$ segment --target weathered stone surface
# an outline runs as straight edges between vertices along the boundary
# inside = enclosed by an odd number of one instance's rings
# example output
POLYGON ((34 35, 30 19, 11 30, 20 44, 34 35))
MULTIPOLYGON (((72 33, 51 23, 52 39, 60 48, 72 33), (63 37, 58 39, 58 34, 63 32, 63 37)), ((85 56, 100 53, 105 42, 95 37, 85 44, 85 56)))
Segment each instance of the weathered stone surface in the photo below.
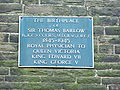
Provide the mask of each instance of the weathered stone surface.
POLYGON ((100 54, 96 54, 95 57, 95 61, 98 62, 120 62, 120 57, 117 55, 112 55, 100 54))
POLYGON ((120 44, 120 37, 115 37, 117 38, 113 38, 109 40, 109 43, 114 44, 120 44))
POLYGON ((46 75, 44 76, 48 75, 49 76, 53 75, 53 74, 51 70, 43 70, 45 69, 41 70, 39 69, 25 68, 11 68, 10 71, 11 75, 46 75))
POLYGON ((120 27, 106 27, 105 30, 106 34, 109 35, 120 35, 120 27))
POLYGON ((64 86, 64 89, 67 90, 106 90, 108 88, 106 86, 102 85, 89 85, 75 84, 68 84, 64 86))
POLYGON ((18 17, 19 19, 18 15, 0 15, 0 22, 2 22, 7 23, 5 22, 12 23, 18 23, 18 17))
POLYGON ((96 7, 98 8, 91 8, 90 15, 96 16, 94 15, 105 16, 120 16, 120 8, 115 7, 117 8, 111 7, 98 7, 100 8, 96 7))
POLYGON ((44 5, 38 5, 40 6, 32 5, 28 5, 30 6, 26 6, 25 9, 25 13, 27 14, 31 14, 36 15, 34 14, 41 15, 51 15, 64 16, 62 15, 69 16, 82 16, 83 14, 83 16, 87 15, 87 9, 84 7, 77 7, 73 6, 75 7, 63 6, 58 6, 46 5, 48 6, 44 5))
POLYGON ((7 68, 0 68, 0 75, 8 75, 9 73, 9 69, 7 68))
POLYGON ((19 24, 0 24, 0 32, 7 32, 14 33, 18 33, 18 28, 19 30, 18 25, 19 24))
POLYGON ((23 4, 38 4, 39 0, 23 0, 23 4))
POLYGON ((63 0, 41 0, 41 4, 61 4, 63 0))
POLYGON ((0 43, 0 51, 7 51, 16 52, 18 49, 18 45, 17 44, 9 43, 0 43))
POLYGON ((22 5, 18 4, 0 4, 0 6, 1 10, 0 8, 0 13, 21 13, 22 11, 22 5))
POLYGON ((75 82, 75 78, 71 77, 41 77, 41 82, 44 82, 48 83, 46 82, 55 83, 74 83, 75 82))
POLYGON ((89 77, 85 78, 79 77, 81 78, 77 78, 77 83, 80 84, 100 84, 101 80, 100 78, 89 77))
POLYGON ((0 0, 0 3, 20 3, 20 0, 0 0))
MULTIPOLYGON (((18 53, 14 53, 4 52, 0 52, 0 61, 11 61, 12 64, 8 65, 8 66, 14 65, 16 63, 12 63, 11 59, 12 60, 13 60, 17 61, 18 53)), ((7 64, 8 63, 3 63, 6 64, 7 64)), ((12 49, 11 51, 13 51, 12 49)), ((6 65, 6 66, 7 66, 7 65, 6 65)))
POLYGON ((14 59, 14 60, 7 59, 11 61, 8 61, 4 59, 4 60, 3 62, 0 58, 0 67, 17 67, 18 65, 17 64, 17 60, 14 59))
POLYGON ((18 43, 18 35, 11 34, 10 37, 10 42, 17 43, 18 43))
POLYGON ((115 78, 103 78, 102 81, 103 84, 120 84, 120 78, 113 77, 115 78))
POLYGON ((120 70, 120 63, 111 63, 105 62, 107 63, 103 62, 96 62, 95 65, 95 69, 100 70, 111 69, 113 69, 118 70, 116 69, 120 70))
POLYGON ((112 54, 113 52, 113 46, 111 45, 100 45, 99 48, 99 52, 101 53, 112 54))
POLYGON ((53 7, 49 5, 27 5, 29 6, 25 6, 25 13, 27 14, 31 14, 36 15, 34 14, 41 15, 51 15, 53 11, 53 7))
POLYGON ((97 72, 98 76, 105 77, 120 77, 120 71, 118 70, 107 70, 105 71, 101 70, 97 72))
POLYGON ((120 54, 120 46, 115 46, 115 52, 116 54, 120 54))
POLYGON ((0 34, 0 42, 8 42, 8 36, 10 35, 6 34, 0 34))
POLYGON ((104 33, 104 27, 94 27, 94 35, 98 36, 99 35, 103 35, 104 33))
POLYGON ((40 77, 32 76, 5 76, 5 81, 10 82, 40 82, 41 80, 41 78, 40 77))
POLYGON ((109 26, 113 25, 117 25, 118 21, 118 18, 114 17, 101 17, 95 16, 94 19, 94 25, 100 25, 104 26, 107 25, 105 26, 109 25, 107 26, 111 25, 109 26))
POLYGON ((54 8, 53 15, 55 15, 62 16, 60 15, 64 16, 62 15, 69 16, 86 16, 87 14, 87 8, 83 7, 75 7, 61 6, 57 6, 55 7, 54 8))

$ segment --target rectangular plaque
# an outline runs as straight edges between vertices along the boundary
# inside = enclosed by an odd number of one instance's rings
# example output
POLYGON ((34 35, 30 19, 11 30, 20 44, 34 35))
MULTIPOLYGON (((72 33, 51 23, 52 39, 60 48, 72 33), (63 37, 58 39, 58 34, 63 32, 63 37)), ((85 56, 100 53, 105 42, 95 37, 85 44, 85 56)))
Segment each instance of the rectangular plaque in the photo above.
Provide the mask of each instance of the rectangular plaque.
POLYGON ((21 67, 59 67, 78 68, 94 68, 94 58, 93 39, 93 18, 91 17, 34 17, 24 16, 20 16, 19 19, 19 27, 20 31, 19 38, 19 57, 18 66, 21 67))

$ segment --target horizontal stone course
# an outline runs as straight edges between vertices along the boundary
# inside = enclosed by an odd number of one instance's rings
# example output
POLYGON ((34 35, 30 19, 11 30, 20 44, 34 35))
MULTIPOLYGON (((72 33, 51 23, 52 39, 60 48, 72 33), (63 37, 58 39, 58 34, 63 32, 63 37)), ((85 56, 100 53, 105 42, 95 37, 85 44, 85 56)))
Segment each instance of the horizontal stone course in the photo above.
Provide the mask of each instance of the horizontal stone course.
POLYGON ((19 19, 18 15, 0 15, 0 22, 5 23, 18 23, 18 17, 19 19))
POLYGON ((0 12, 1 13, 21 13, 22 11, 22 5, 20 4, 0 4, 0 9, 1 7, 0 12))
MULTIPOLYGON (((4 52, 0 52, 0 61, 13 61, 11 60, 17 61, 18 57, 18 53, 12 53, 4 52)), ((13 62, 9 63, 9 65, 5 65, 9 67, 10 66, 15 64, 15 63, 11 63, 13 62)), ((3 62, 3 66, 6 64, 8 63, 4 63, 3 62)), ((16 64, 17 64, 18 63, 16 63, 16 64)))
POLYGON ((116 17, 102 17, 96 16, 92 18, 94 19, 94 25, 107 26, 112 26, 117 25, 118 21, 118 18, 116 17))
POLYGON ((54 83, 75 83, 75 77, 41 77, 41 82, 45 82, 54 83))
POLYGON ((17 52, 18 48, 18 45, 13 43, 0 43, 0 51, 6 51, 17 52))
POLYGON ((104 70, 106 71, 101 70, 97 72, 98 76, 105 77, 120 77, 120 71, 118 70, 104 70))
POLYGON ((78 84, 67 84, 69 85, 65 85, 64 88, 66 90, 106 90, 108 88, 104 85, 92 85, 86 84, 82 85, 78 84))
POLYGON ((97 16, 95 15, 104 16, 120 16, 120 12, 119 14, 120 11, 120 8, 119 7, 113 8, 115 7, 99 7, 95 8, 97 7, 93 8, 95 7, 91 8, 90 15, 97 16))
POLYGON ((113 38, 108 41, 109 43, 114 44, 120 44, 120 37, 115 37, 117 38, 113 38))
POLYGON ((95 57, 95 62, 120 62, 120 58, 119 55, 112 55, 100 54, 96 54, 95 57))
POLYGON ((105 62, 107 63, 103 62, 96 62, 95 65, 95 69, 100 70, 104 70, 109 69, 118 70, 116 69, 120 70, 120 63, 111 63, 105 62))
POLYGON ((41 78, 40 77, 32 76, 5 76, 5 81, 10 82, 40 82, 41 80, 41 78))
POLYGON ((102 83, 105 84, 120 84, 120 78, 113 77, 115 78, 102 78, 102 83))
POLYGON ((100 84, 101 80, 100 78, 90 77, 85 78, 79 77, 77 79, 77 83, 80 84, 100 84))
POLYGON ((105 30, 106 35, 120 35, 120 27, 106 27, 105 30))
MULTIPOLYGON (((16 59, 10 60, 9 58, 8 61, 5 59, 1 60, 0 58, 0 67, 17 67, 18 66, 17 63, 16 59)), ((13 58, 13 57, 12 56, 12 58, 13 58)))
POLYGON ((39 2, 39 0, 22 0, 24 5, 25 3, 26 5, 29 4, 38 4, 39 2))
POLYGON ((29 5, 25 7, 25 12, 26 14, 39 15, 50 15, 65 16, 82 16, 83 14, 83 16, 87 15, 87 11, 86 13, 87 9, 84 7, 77 7, 73 6, 75 7, 62 6, 58 6, 46 5, 48 6, 44 5, 38 5, 40 6, 36 5, 29 5))
POLYGON ((18 24, 0 24, 0 32, 7 32, 14 33, 18 33, 19 29, 18 31, 18 24))

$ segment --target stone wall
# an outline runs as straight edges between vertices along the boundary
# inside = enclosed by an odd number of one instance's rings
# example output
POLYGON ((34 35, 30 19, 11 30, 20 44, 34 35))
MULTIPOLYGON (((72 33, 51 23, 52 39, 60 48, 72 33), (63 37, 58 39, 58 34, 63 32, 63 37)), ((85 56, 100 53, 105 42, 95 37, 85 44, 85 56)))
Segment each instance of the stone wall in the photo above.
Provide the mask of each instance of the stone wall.
POLYGON ((120 0, 0 0, 0 89, 7 89, 12 90, 10 89, 36 90, 120 90, 120 0), (92 16, 94 19, 94 37, 95 59, 95 68, 93 69, 60 69, 38 68, 18 68, 17 64, 18 58, 17 60, 18 54, 18 38, 19 32, 18 25, 19 21, 18 20, 19 16, 26 16, 24 15, 31 16, 85 16, 92 16))

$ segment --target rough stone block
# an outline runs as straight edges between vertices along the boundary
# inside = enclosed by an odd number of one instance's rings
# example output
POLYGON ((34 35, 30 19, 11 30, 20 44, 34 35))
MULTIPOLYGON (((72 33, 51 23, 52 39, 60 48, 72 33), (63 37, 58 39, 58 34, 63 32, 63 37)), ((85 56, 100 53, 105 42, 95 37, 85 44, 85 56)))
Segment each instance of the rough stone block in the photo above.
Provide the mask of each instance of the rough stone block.
POLYGON ((120 71, 118 70, 107 70, 105 71, 101 70, 97 72, 98 76, 105 77, 120 77, 120 71))
POLYGON ((113 52, 113 45, 100 45, 99 48, 99 52, 101 53, 112 54, 113 52))
POLYGON ((23 4, 38 4, 38 1, 40 0, 23 0, 23 4))
POLYGON ((75 82, 75 78, 71 77, 41 77, 41 82, 45 82, 48 83, 46 82, 53 83, 74 83, 75 82))
POLYGON ((96 54, 95 57, 95 61, 98 62, 120 62, 120 57, 117 55, 112 55, 100 54, 96 54))
POLYGON ((119 14, 120 11, 120 8, 118 7, 119 8, 115 7, 117 8, 111 7, 103 7, 95 8, 97 7, 93 8, 95 7, 91 8, 90 15, 96 16, 94 15, 105 16, 120 16, 120 12, 119 14))
POLYGON ((49 5, 27 5, 29 6, 25 6, 25 13, 27 14, 40 15, 51 15, 53 11, 53 7, 49 5))
POLYGON ((109 27, 105 28, 105 31, 107 35, 120 35, 120 27, 109 27))
POLYGON ((0 34, 0 42, 8 42, 8 36, 10 35, 6 34, 0 34))
POLYGON ((0 83, 2 81, 3 82, 4 81, 4 77, 2 76, 0 76, 0 83))
POLYGON ((109 40, 109 43, 114 44, 120 44, 120 37, 115 37, 117 38, 113 38, 109 40))
POLYGON ((0 15, 0 22, 9 23, 18 23, 18 17, 19 19, 18 15, 0 15))
POLYGON ((72 5, 79 5, 83 6, 84 4, 84 0, 63 0, 63 4, 72 5))
POLYGON ((90 76, 94 76, 95 75, 95 71, 94 70, 90 70, 85 69, 81 70, 65 70, 66 72, 70 73, 75 77, 85 76, 84 77, 90 76))
POLYGON ((54 7, 53 15, 64 16, 62 15, 69 16, 86 16, 87 14, 87 8, 83 7, 75 7, 61 6, 58 6, 54 7))
POLYGON ((10 42, 17 43, 18 43, 18 35, 11 34, 10 37, 10 42))
POLYGON ((22 11, 22 5, 20 4, 0 4, 0 9, 1 7, 0 12, 1 13, 21 13, 22 11))
POLYGON ((35 69, 27 68, 29 69, 25 68, 11 68, 10 71, 11 75, 47 75, 51 76, 52 74, 53 73, 49 70, 46 70, 42 69, 44 70, 39 69, 35 69))
POLYGON ((0 43, 0 51, 8 51, 15 52, 19 49, 18 48, 17 44, 9 43, 0 43))
POLYGON ((98 25, 107 26, 111 25, 109 26, 113 25, 111 26, 116 25, 117 25, 118 19, 119 18, 113 17, 101 17, 95 16, 94 19, 94 25, 98 25))
POLYGON ((1 66, 0 71, 0 75, 8 75, 9 73, 9 69, 7 68, 2 68, 1 66))
POLYGON ((72 76, 70 72, 65 71, 61 70, 52 70, 52 71, 54 75, 55 76, 62 77, 65 76, 63 77, 67 76, 71 77, 72 76))
POLYGON ((94 35, 98 36, 99 35, 103 35, 104 33, 104 27, 94 27, 94 35))
POLYGON ((25 9, 25 13, 27 14, 31 14, 36 15, 34 14, 41 15, 51 15, 64 16, 62 15, 67 16, 65 15, 70 16, 83 16, 87 15, 87 9, 84 7, 75 7, 63 6, 59 6, 45 5, 38 5, 40 6, 32 5, 28 5, 30 6, 26 6, 25 9))
POLYGON ((96 62, 98 63, 95 63, 95 69, 100 70, 111 69, 115 70, 113 69, 118 70, 116 69, 120 70, 120 63, 110 63, 106 62, 108 63, 102 62, 104 63, 100 62, 96 62))
MULTIPOLYGON (((0 52, 0 61, 6 61, 4 60, 8 61, 11 60, 9 61, 13 60, 17 61, 17 58, 18 54, 16 53, 12 53, 4 52, 0 52)), ((15 63, 10 62, 13 64, 7 65, 10 66, 14 64, 15 63)), ((4 63, 6 65, 7 67, 6 63, 4 63)))
POLYGON ((12 61, 14 60, 8 61, 4 60, 6 61, 1 61, 0 59, 0 67, 17 67, 17 61, 12 61))
POLYGON ((6 82, 8 83, 3 82, 1 83, 0 84, 0 89, 4 90, 9 89, 10 89, 14 90, 12 89, 17 90, 15 89, 20 90, 55 90, 53 89, 57 90, 61 90, 63 87, 63 85, 58 83, 43 83, 39 82, 41 83, 35 82, 31 82, 25 83, 19 82, 21 83, 17 82, 18 83, 12 82, 6 82))
POLYGON ((10 82, 40 82, 41 80, 41 78, 37 76, 38 77, 34 76, 5 76, 5 81, 10 82))
POLYGON ((105 84, 120 84, 120 78, 113 77, 115 78, 102 78, 102 83, 105 84))
POLYGON ((62 0, 41 0, 41 4, 61 4, 62 2, 62 0))
POLYGON ((0 24, 0 32, 7 32, 14 33, 18 33, 18 28, 19 30, 18 25, 19 24, 0 24))
POLYGON ((120 54, 120 46, 115 46, 115 52, 116 54, 120 54))
POLYGON ((87 85, 73 84, 67 84, 69 85, 65 85, 64 88, 66 90, 106 90, 107 89, 106 86, 102 85, 87 85))
POLYGON ((80 84, 100 84, 101 81, 100 78, 88 77, 84 78, 80 77, 78 78, 77 79, 77 83, 80 84))

